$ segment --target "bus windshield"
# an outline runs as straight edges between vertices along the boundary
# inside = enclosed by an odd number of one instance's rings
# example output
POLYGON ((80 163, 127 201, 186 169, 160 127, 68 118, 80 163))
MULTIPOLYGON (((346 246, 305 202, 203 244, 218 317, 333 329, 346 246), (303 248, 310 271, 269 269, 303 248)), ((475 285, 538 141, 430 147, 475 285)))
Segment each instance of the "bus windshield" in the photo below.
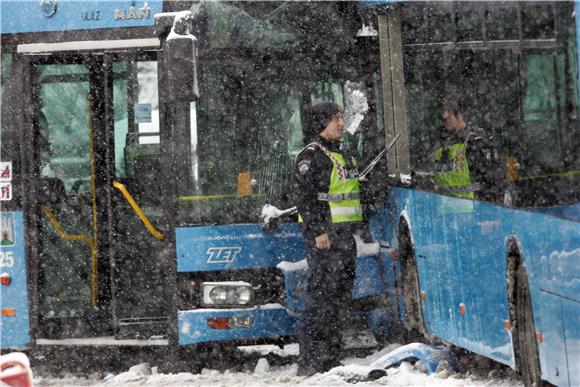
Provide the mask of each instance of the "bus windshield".
POLYGON ((194 12, 206 22, 198 32, 200 48, 198 67, 200 99, 189 107, 190 113, 184 120, 190 127, 174 140, 178 167, 178 195, 179 221, 183 224, 226 224, 259 222, 260 209, 267 203, 283 208, 294 207, 291 196, 292 172, 295 158, 304 145, 302 130, 307 106, 323 100, 332 100, 345 107, 344 89, 348 81, 357 81, 356 62, 349 53, 353 40, 344 39, 346 19, 340 17, 340 6, 301 5, 297 7, 289 3, 266 3, 258 7, 248 7, 243 3, 222 4, 212 2, 194 8, 194 12), (311 52, 326 50, 331 58, 335 58, 335 51, 344 52, 340 66, 335 59, 322 60, 311 52), (327 29, 318 19, 328 17, 328 12, 334 12, 336 22, 332 29, 327 29), (313 39, 318 33, 327 36, 327 40, 313 39))
MULTIPOLYGON (((179 184, 180 202, 187 206, 199 201, 202 208, 215 205, 229 207, 228 211, 219 215, 239 218, 238 210, 247 211, 247 206, 254 202, 276 201, 281 205, 288 205, 288 200, 284 195, 288 191, 289 173, 293 158, 302 146, 302 137, 300 85, 293 82, 294 73, 276 80, 285 63, 276 63, 257 73, 251 61, 235 60, 222 61, 208 60, 200 63, 200 71, 203 81, 201 91, 204 96, 196 105, 196 122, 191 134, 192 167, 190 184, 179 184)), ((230 219, 237 222, 242 219, 230 219)))
POLYGON ((270 61, 261 69, 255 70, 256 64, 246 60, 200 60, 201 88, 204 97, 197 102, 191 118, 190 147, 178 147, 183 151, 191 154, 190 182, 178 181, 181 214, 189 221, 213 222, 217 219, 224 223, 257 222, 260 209, 267 202, 282 208, 292 207, 291 189, 292 167, 296 156, 303 146, 303 101, 334 100, 344 106, 343 83, 327 71, 326 77, 317 79, 300 76, 300 68, 292 68, 289 61, 270 61))

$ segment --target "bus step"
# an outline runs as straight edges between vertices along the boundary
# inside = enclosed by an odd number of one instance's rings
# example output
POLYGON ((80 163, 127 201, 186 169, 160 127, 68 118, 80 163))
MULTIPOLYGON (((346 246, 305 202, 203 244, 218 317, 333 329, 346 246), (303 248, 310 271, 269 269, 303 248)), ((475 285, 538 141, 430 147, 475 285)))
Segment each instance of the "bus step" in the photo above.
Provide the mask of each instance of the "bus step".
POLYGON ((157 318, 144 318, 122 319, 119 320, 118 330, 115 335, 115 339, 149 339, 166 338, 167 334, 167 319, 163 317, 157 318))
POLYGON ((48 347, 58 347, 62 346, 71 347, 109 347, 126 346, 149 347, 168 346, 168 339, 159 337, 158 338, 154 337, 150 339, 118 339, 112 336, 106 336, 104 337, 76 338, 60 339, 37 339, 35 343, 37 346, 48 347))

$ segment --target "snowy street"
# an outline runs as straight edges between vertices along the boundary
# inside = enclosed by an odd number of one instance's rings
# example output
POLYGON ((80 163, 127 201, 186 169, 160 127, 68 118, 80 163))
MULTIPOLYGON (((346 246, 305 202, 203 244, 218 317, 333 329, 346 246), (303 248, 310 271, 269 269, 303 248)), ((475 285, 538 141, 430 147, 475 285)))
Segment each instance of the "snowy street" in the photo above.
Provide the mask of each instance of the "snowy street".
POLYGON ((282 349, 270 345, 239 347, 240 352, 244 354, 236 368, 223 370, 205 369, 199 374, 184 373, 172 374, 157 373, 157 367, 142 363, 129 368, 126 372, 116 374, 96 373, 82 377, 68 374, 58 378, 50 375, 48 371, 35 372, 34 380, 35 386, 209 386, 234 386, 241 385, 264 386, 289 386, 294 385, 307 386, 352 385, 431 386, 522 386, 517 374, 506 367, 480 359, 484 363, 465 369, 462 373, 454 374, 444 368, 434 375, 427 375, 420 363, 412 364, 404 361, 400 366, 389 369, 387 376, 371 382, 361 381, 357 371, 399 346, 395 343, 364 358, 347 357, 343 362, 344 366, 309 378, 296 376, 297 366, 295 362, 298 351, 298 344, 289 344, 282 349), (268 359, 278 359, 277 364, 269 364, 268 359))

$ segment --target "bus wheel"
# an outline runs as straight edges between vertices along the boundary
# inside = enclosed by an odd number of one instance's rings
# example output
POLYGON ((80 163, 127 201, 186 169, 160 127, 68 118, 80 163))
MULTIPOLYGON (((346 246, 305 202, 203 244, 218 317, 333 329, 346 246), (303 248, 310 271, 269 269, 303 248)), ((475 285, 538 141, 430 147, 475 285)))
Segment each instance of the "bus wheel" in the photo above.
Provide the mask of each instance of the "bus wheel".
POLYGON ((520 258, 515 274, 515 309, 514 340, 517 344, 516 356, 518 357, 517 363, 525 386, 544 386, 541 376, 541 371, 532 312, 531 296, 525 267, 520 258))
POLYGON ((405 315, 402 321, 409 334, 409 339, 414 340, 418 338, 426 338, 422 308, 420 296, 420 283, 417 268, 415 252, 412 242, 410 230, 408 225, 405 219, 401 219, 399 226, 398 242, 399 248, 400 270, 401 284, 403 289, 404 297, 405 315))

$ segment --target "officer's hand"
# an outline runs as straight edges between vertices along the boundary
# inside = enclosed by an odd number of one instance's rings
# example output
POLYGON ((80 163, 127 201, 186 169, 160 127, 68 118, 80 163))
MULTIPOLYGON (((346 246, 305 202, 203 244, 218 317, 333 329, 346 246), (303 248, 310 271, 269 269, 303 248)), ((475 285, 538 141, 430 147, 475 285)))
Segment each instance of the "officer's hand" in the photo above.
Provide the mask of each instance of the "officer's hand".
POLYGON ((322 250, 329 250, 331 246, 331 242, 327 233, 315 237, 315 241, 317 249, 322 250))

